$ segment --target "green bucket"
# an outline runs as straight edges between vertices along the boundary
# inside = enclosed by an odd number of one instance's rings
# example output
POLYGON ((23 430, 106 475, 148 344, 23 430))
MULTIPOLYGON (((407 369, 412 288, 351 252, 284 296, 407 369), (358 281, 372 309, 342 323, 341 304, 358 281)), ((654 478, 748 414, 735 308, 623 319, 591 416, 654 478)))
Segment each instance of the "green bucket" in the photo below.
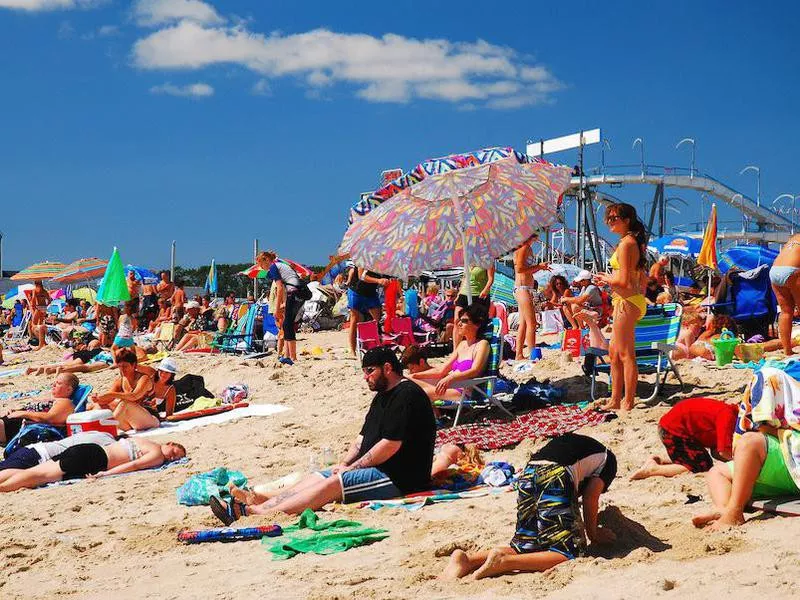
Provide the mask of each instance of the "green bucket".
POLYGON ((719 338, 712 341, 715 351, 716 364, 719 366, 723 366, 732 362, 735 349, 739 343, 739 340, 727 328, 723 328, 719 338))

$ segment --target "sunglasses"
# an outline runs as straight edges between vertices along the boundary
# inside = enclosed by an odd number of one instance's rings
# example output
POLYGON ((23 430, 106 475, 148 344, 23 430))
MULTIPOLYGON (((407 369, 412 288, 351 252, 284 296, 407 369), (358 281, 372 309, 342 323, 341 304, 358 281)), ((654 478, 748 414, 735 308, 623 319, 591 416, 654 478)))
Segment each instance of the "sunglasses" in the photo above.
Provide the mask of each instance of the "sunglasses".
POLYGON ((458 318, 458 323, 464 325, 468 324, 472 324, 472 321, 468 318, 460 318, 459 320, 458 318))
POLYGON ((380 370, 380 367, 376 366, 370 366, 372 367, 367 367, 362 369, 363 374, 366 376, 371 376, 375 371, 380 370))
POLYGON ((608 224, 612 224, 622 219, 622 217, 615 215, 611 215, 606 218, 606 223, 608 224))

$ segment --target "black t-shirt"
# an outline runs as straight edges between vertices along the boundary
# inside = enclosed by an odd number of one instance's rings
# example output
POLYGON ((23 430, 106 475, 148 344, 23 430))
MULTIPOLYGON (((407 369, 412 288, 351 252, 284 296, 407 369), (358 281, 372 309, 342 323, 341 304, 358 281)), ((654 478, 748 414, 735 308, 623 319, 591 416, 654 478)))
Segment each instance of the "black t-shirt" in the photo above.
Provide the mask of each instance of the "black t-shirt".
POLYGON ((89 350, 82 350, 76 351, 72 354, 73 359, 80 359, 83 363, 87 363, 94 358, 104 350, 101 348, 96 348, 89 350))
MULTIPOLYGON (((357 268, 350 285, 350 289, 361 296, 368 297, 373 297, 377 295, 378 284, 365 282, 359 278, 357 268)), ((371 271, 366 271, 365 275, 368 275, 374 278, 379 278, 379 275, 371 271)))
POLYGON ((382 439, 402 442, 400 449, 385 462, 375 467, 387 474, 395 485, 405 494, 429 488, 436 429, 435 420, 430 400, 418 385, 408 380, 403 380, 389 391, 376 393, 366 417, 360 433, 363 437, 359 457, 363 455, 382 439))
POLYGON ((591 437, 573 433, 567 433, 552 439, 544 446, 532 455, 530 461, 548 461, 567 467, 573 477, 576 488, 580 489, 585 481, 591 477, 599 477, 604 483, 604 491, 608 489, 616 474, 617 465, 615 455, 602 444, 591 437))

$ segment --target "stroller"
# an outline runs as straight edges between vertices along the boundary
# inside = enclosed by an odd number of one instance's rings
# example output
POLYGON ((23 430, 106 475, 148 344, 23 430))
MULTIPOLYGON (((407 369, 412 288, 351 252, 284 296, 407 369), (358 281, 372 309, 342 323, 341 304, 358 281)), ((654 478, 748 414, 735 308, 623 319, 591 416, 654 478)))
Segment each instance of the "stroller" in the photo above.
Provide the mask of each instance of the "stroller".
POLYGON ((765 338, 769 337, 769 327, 774 324, 777 317, 777 301, 769 279, 769 265, 763 265, 748 271, 729 271, 717 291, 716 303, 711 306, 711 310, 716 314, 723 314, 728 315, 734 319, 740 329, 739 333, 747 340, 756 335, 760 335, 765 338))

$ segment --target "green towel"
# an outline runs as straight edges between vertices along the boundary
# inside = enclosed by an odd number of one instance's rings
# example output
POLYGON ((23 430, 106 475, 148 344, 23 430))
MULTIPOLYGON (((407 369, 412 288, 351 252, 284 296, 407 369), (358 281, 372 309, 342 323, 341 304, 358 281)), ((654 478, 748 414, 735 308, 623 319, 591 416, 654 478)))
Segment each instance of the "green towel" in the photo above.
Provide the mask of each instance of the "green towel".
POLYGON ((273 555, 273 560, 285 560, 302 553, 313 553, 324 555, 337 553, 385 539, 388 535, 387 530, 367 528, 361 528, 361 523, 344 520, 339 520, 324 522, 319 522, 318 517, 312 510, 306 509, 295 524, 284 528, 284 535, 279 539, 263 537, 261 542, 273 555), (305 535, 290 536, 286 534, 303 531, 304 529, 309 532, 305 535))

